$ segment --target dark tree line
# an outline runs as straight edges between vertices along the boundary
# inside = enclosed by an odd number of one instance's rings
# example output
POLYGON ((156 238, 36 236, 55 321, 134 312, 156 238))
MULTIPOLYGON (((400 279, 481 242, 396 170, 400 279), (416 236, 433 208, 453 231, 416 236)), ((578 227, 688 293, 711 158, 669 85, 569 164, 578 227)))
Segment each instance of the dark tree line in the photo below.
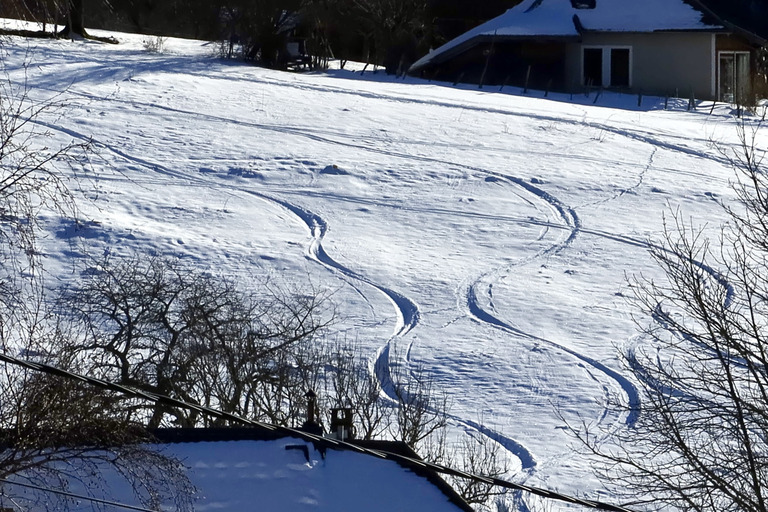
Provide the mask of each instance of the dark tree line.
POLYGON ((486 2, 471 2, 464 0, 108 0, 6 0, 0 6, 0 16, 15 17, 38 21, 47 27, 57 23, 66 26, 65 35, 76 34, 85 35, 85 26, 150 34, 180 36, 223 41, 247 59, 259 60, 265 64, 274 66, 279 64, 277 53, 287 38, 298 32, 306 41, 311 54, 318 57, 316 64, 327 58, 351 59, 383 65, 391 72, 401 69, 427 51, 515 5, 520 0, 490 0, 486 2))
MULTIPOLYGON (((46 25, 56 23, 67 26, 62 35, 85 34, 85 25, 148 34, 179 36, 223 41, 223 55, 240 57, 274 67, 285 65, 285 56, 279 53, 289 38, 298 34, 306 44, 315 66, 322 66, 329 58, 348 59, 383 65, 391 73, 402 71, 417 58, 433 48, 518 4, 521 0, 490 0, 482 2, 462 0, 119 0, 6 0, 0 7, 0 16, 17 17, 36 20, 46 25)), ((761 0, 702 0, 716 15, 764 37, 768 36, 768 3, 761 0)))
POLYGON ((741 27, 757 34, 764 38, 768 38, 768 3, 764 0, 703 0, 703 3, 718 15, 724 19, 741 27))

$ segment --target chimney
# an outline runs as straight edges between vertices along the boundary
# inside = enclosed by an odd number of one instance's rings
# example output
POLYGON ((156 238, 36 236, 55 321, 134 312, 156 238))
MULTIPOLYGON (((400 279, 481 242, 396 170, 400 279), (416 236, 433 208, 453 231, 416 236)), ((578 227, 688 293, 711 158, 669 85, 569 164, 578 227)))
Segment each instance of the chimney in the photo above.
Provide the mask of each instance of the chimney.
POLYGON ((343 441, 354 439, 353 412, 353 408, 331 408, 331 426, 329 436, 333 436, 337 439, 343 441))
POLYGON ((302 425, 300 429, 308 433, 319 435, 323 435, 324 433, 322 426, 316 421, 317 417, 317 395, 313 390, 309 390, 305 395, 307 402, 307 411, 306 420, 302 425))

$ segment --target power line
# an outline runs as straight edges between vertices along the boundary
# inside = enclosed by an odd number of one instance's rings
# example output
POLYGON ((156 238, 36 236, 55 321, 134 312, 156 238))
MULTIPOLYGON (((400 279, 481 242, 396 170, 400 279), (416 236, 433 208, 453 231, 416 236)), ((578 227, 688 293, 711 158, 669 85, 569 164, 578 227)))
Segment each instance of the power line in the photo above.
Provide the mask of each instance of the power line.
POLYGON ((0 478, 0 482, 7 484, 14 485, 55 494, 61 495, 72 498, 79 499, 109 506, 143 512, 157 512, 156 510, 110 501, 84 495, 81 495, 56 489, 44 487, 26 483, 18 482, 0 478))
POLYGON ((438 464, 424 461, 385 451, 360 447, 350 443, 327 438, 287 427, 271 425, 207 407, 189 403, 163 395, 137 389, 103 380, 77 374, 50 365, 19 359, 0 352, 0 360, 11 364, 65 378, 77 380, 100 388, 116 392, 129 397, 147 400, 165 405, 182 408, 271 432, 300 438, 317 446, 327 448, 352 451, 413 466, 422 467, 439 473, 476 481, 513 490, 523 491, 546 498, 609 512, 635 512, 624 507, 587 499, 583 499, 535 487, 469 473, 438 464))

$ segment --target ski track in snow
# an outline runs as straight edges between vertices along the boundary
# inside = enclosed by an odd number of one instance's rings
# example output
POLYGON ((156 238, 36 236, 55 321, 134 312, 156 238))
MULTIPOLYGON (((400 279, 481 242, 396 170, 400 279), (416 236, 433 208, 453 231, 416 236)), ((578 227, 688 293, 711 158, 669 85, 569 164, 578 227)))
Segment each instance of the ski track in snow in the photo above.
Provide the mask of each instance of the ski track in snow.
MULTIPOLYGON (((328 230, 327 222, 315 213, 287 201, 254 191, 229 186, 225 188, 247 193, 281 206, 299 218, 310 231, 312 241, 307 251, 309 257, 326 267, 348 278, 365 283, 384 294, 394 305, 397 317, 394 333, 384 346, 377 351, 372 368, 386 396, 394 399, 394 384, 390 370, 390 357, 392 342, 403 337, 418 324, 420 314, 418 306, 414 302, 398 292, 378 284, 336 261, 327 254, 321 242, 328 230)), ((522 189, 547 204, 565 224, 570 233, 564 241, 544 251, 541 255, 558 251, 570 244, 580 232, 580 220, 574 211, 545 191, 519 178, 479 168, 438 159, 380 150, 376 148, 314 136, 309 137, 315 140, 388 155, 399 158, 445 164, 467 169, 504 180, 522 189)), ((536 464, 533 455, 520 443, 475 422, 456 418, 460 422, 491 438, 519 460, 524 471, 530 475, 535 469, 536 464)), ((204 186, 222 185, 212 181, 190 176, 157 163, 131 155, 111 145, 94 140, 96 144, 123 158, 170 177, 198 183, 204 186)), ((489 314, 481 311, 476 299, 472 301, 475 291, 472 285, 468 299, 470 312, 478 319, 514 334, 529 337, 489 314)), ((64 132, 70 136, 84 140, 93 140, 77 131, 43 122, 39 122, 43 126, 64 132)), ((607 373, 593 361, 561 346, 565 351, 607 373)), ((308 136, 310 135, 288 129, 287 133, 308 136)), ((287 132, 277 127, 266 127, 280 131, 287 132)), ((551 223, 556 227, 565 228, 557 223, 551 223)), ((543 226, 550 227, 550 223, 542 222, 543 226)), ((365 295, 358 289, 358 294, 365 295)))
MULTIPOLYGON (((523 331, 496 317, 481 308, 478 303, 474 288, 470 288, 467 299, 467 305, 471 315, 480 321, 519 337, 537 341, 546 344, 569 354, 601 372, 617 382, 628 398, 631 411, 625 421, 627 425, 633 425, 636 421, 639 413, 640 401, 639 394, 634 384, 628 379, 619 373, 596 360, 555 342, 523 331)), ((608 390, 604 388, 607 394, 608 390)))
MULTIPOLYGON (((624 127, 615 127, 603 122, 589 121, 584 118, 577 119, 503 109, 493 109, 465 105, 438 100, 424 100, 321 86, 302 86, 267 80, 247 80, 251 82, 265 82, 271 85, 352 95, 358 97, 385 100, 396 102, 448 108, 457 108, 475 112, 505 115, 546 122, 555 122, 595 129, 661 148, 703 159, 710 160, 729 167, 731 163, 726 156, 717 155, 691 148, 683 143, 697 142, 710 143, 709 140, 695 139, 671 133, 665 135, 666 140, 658 138, 648 132, 639 129, 631 130, 624 127), (681 140, 679 144, 668 140, 681 140)), ((319 142, 330 143, 378 153, 395 157, 405 157, 416 160, 456 165, 473 170, 473 167, 416 155, 394 153, 373 147, 337 140, 329 137, 335 136, 348 137, 348 134, 314 130, 277 124, 259 123, 234 119, 222 116, 171 107, 157 103, 118 99, 113 97, 102 97, 84 92, 68 90, 67 93, 94 100, 115 102, 135 106, 142 106, 175 113, 265 130, 300 136, 319 142)), ((674 170, 681 174, 699 175, 690 171, 674 170)))
POLYGON ((309 256, 314 260, 348 277, 365 283, 381 292, 391 301, 395 308, 397 316, 397 321, 393 337, 402 337, 414 328, 419 323, 420 313, 418 305, 413 301, 400 293, 376 283, 364 276, 339 263, 330 257, 322 246, 322 240, 328 230, 328 225, 322 218, 306 209, 283 200, 279 199, 254 191, 245 190, 243 191, 280 205, 301 219, 308 227, 313 239, 308 250, 309 256))
MULTIPOLYGON (((411 104, 416 104, 449 108, 459 108, 463 110, 485 113, 506 115, 549 122, 557 122, 593 128, 667 149, 704 159, 713 160, 726 166, 731 164, 727 158, 693 149, 685 145, 677 144, 656 138, 652 134, 638 130, 631 131, 625 128, 618 128, 605 123, 589 121, 585 119, 567 119, 562 116, 556 116, 516 111, 510 109, 479 107, 455 103, 445 100, 426 100, 401 96, 360 91, 337 87, 287 83, 282 81, 259 78, 239 78, 227 76, 227 80, 235 80, 246 81, 250 83, 264 83, 272 86, 349 95, 357 97, 411 104)), ((671 140, 678 140, 682 142, 691 142, 692 138, 668 132, 665 137, 671 140)), ((152 103, 151 106, 181 113, 198 114, 152 103)), ((210 79, 210 75, 197 74, 205 77, 210 79)), ((711 142, 703 139, 698 142, 711 142)), ((194 72, 187 72, 194 75, 194 72)))
POLYGON ((364 276, 339 263, 330 257, 322 246, 322 241, 328 229, 328 225, 322 218, 306 209, 283 200, 274 198, 254 191, 246 191, 249 193, 280 205, 291 212, 302 220, 310 230, 313 239, 308 250, 308 255, 315 261, 347 277, 367 284, 385 295, 394 306, 397 316, 397 320, 393 334, 387 342, 377 352, 371 369, 378 380, 385 395, 391 400, 395 401, 395 391, 390 369, 390 351, 392 344, 396 339, 400 339, 413 329, 418 324, 420 317, 420 311, 418 305, 412 300, 400 293, 376 283, 364 276))
MULTIPOLYGON (((512 267, 483 274, 468 287, 466 294, 466 306, 471 316, 480 321, 519 337, 536 340, 554 347, 569 354, 594 368, 616 381, 628 399, 631 410, 626 419, 626 423, 631 426, 636 421, 640 405, 639 393, 633 383, 616 371, 597 361, 574 350, 552 341, 525 332, 500 319, 482 308, 478 299, 477 289, 485 278, 492 274, 498 274, 512 272, 512 267)), ((531 261, 548 255, 557 254, 572 244, 581 231, 581 223, 576 212, 548 193, 526 182, 513 178, 507 178, 548 203, 558 213, 564 224, 563 229, 567 229, 569 233, 567 237, 515 266, 518 267, 531 261)), ((606 393, 610 392, 603 388, 606 393)))
POLYGON ((491 429, 484 425, 473 421, 459 418, 454 419, 496 442, 509 452, 519 459, 521 463, 523 471, 530 475, 533 473, 537 465, 537 463, 532 453, 524 446, 515 440, 505 436, 496 431, 491 429))
MULTIPOLYGON (((325 136, 306 129, 234 120, 225 117, 178 109, 157 104, 107 98, 112 101, 127 103, 136 106, 142 105, 153 108, 307 138, 317 142, 343 146, 396 158, 449 165, 504 179, 531 194, 552 208, 564 224, 528 219, 515 219, 519 221, 570 231, 565 239, 520 264, 563 250, 581 233, 609 238, 619 242, 647 248, 647 242, 630 237, 582 228, 577 213, 550 194, 519 178, 441 159, 396 152, 331 137, 350 137, 345 134, 325 132, 325 136)), ((389 369, 391 344, 395 339, 403 337, 418 324, 420 316, 419 306, 406 296, 377 283, 334 260, 323 248, 322 241, 328 229, 327 223, 318 215, 288 201, 245 189, 230 188, 254 195, 285 208, 299 218, 308 227, 313 239, 307 251, 310 258, 347 278, 365 283, 386 296, 395 308, 397 320, 393 336, 377 352, 372 368, 387 395, 392 398, 394 386, 389 369)), ((626 423, 630 425, 636 420, 639 403, 639 395, 634 385, 620 374, 595 360, 557 343, 522 331, 481 308, 477 296, 477 288, 483 279, 492 274, 501 275, 502 269, 481 275, 466 291, 466 304, 470 315, 477 320, 513 335, 542 342, 571 355, 616 381, 628 398, 632 412, 626 416, 626 423)), ((543 121, 557 121, 602 130, 655 146, 647 169, 659 147, 727 164, 724 159, 682 145, 660 140, 643 132, 615 128, 603 123, 569 120, 558 117, 516 112, 502 109, 473 108, 448 102, 407 99, 374 94, 370 97, 395 101, 425 104, 531 118, 543 121)), ((472 428, 494 440, 521 461, 522 468, 531 474, 536 465, 533 455, 519 443, 475 422, 455 417, 455 420, 472 428)), ((199 181, 209 186, 217 183, 192 177, 159 164, 136 157, 114 147, 97 141, 99 145, 122 157, 172 177, 189 181, 199 181)), ((39 122, 43 126, 86 140, 91 139, 70 129, 39 122)), ((366 93, 347 91, 338 91, 365 97, 366 93)), ((99 97, 78 93, 83 96, 104 100, 99 97)), ((367 301, 363 292, 356 288, 357 292, 367 301)), ((406 356, 410 356, 411 343, 406 356)))

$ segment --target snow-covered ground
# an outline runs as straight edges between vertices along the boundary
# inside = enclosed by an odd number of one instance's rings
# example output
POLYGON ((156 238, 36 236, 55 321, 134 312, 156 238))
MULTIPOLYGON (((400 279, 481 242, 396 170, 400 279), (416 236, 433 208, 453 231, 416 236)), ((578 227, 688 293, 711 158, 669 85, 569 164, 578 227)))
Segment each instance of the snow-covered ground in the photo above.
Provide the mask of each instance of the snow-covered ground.
POLYGON ((42 122, 57 142, 93 139, 99 152, 93 178, 81 181, 80 207, 91 222, 79 230, 52 216, 46 219, 50 236, 43 241, 47 268, 61 280, 74 279, 72 259, 83 257, 82 243, 94 254, 126 255, 141 251, 179 256, 247 283, 269 275, 333 290, 341 317, 336 328, 369 351, 372 367, 385 372, 392 347, 409 365, 425 367, 450 396, 454 436, 478 431, 500 443, 510 456, 511 480, 605 500, 583 457, 572 450, 565 423, 597 422, 622 428, 633 419, 614 415, 604 405, 612 392, 636 400, 633 378, 619 367, 618 352, 644 340, 638 337, 625 296, 627 274, 658 275, 645 244, 662 231, 662 213, 679 208, 694 223, 714 228, 725 218, 718 203, 733 199, 728 184, 734 173, 719 148, 736 147, 736 123, 726 105, 685 112, 685 101, 670 101, 671 110, 663 110, 663 99, 628 96, 605 94, 594 105, 592 97, 529 93, 511 87, 482 89, 338 70, 308 74, 282 73, 215 59, 213 45, 170 38, 162 55, 144 51, 141 36, 118 34, 119 46, 90 42, 5 40, 3 62, 12 81, 26 79, 32 99, 53 98, 66 106, 42 122))

